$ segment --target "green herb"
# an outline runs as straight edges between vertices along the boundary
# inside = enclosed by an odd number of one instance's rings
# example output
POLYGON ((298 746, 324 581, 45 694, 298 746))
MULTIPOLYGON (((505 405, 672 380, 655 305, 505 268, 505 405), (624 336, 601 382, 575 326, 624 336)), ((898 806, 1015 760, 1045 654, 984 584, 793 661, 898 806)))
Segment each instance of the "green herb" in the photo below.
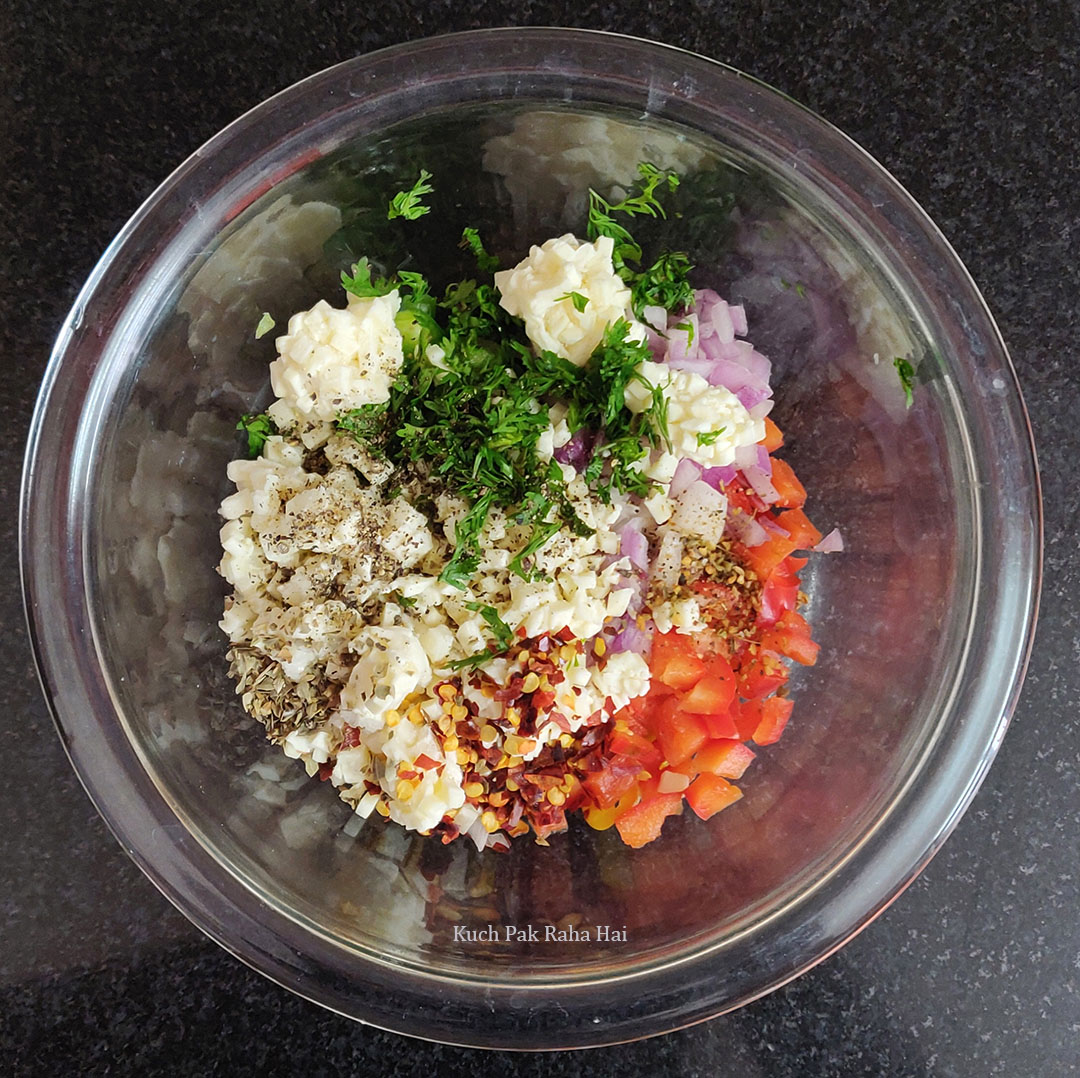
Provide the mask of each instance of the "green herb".
MULTIPOLYGON (((630 338, 628 322, 622 318, 606 329, 600 344, 581 367, 550 352, 534 355, 521 322, 502 309, 495 285, 471 279, 449 285, 438 300, 423 277, 403 270, 389 279, 375 278, 365 258, 341 282, 354 296, 380 296, 398 287, 402 298, 397 323, 405 341, 404 361, 386 402, 340 414, 336 425, 388 461, 401 476, 409 475, 463 498, 470 506, 453 531, 455 548, 439 579, 463 590, 480 563, 479 539, 491 509, 500 509, 531 530, 509 567, 527 580, 537 575, 529 560, 564 526, 578 535, 592 534, 570 502, 559 463, 539 457, 538 441, 549 425, 548 408, 555 401, 565 402, 571 435, 586 429, 594 438, 594 450, 583 477, 597 496, 609 502, 614 490, 647 496, 654 484, 639 467, 649 448, 668 443, 665 397, 638 371, 652 356, 647 344, 630 338), (636 414, 625 406, 625 389, 636 380, 652 395, 648 407, 636 414), (437 340, 441 350, 438 366, 428 360, 427 345, 437 340)), ((643 303, 660 295, 689 297, 686 256, 664 256, 644 274, 626 265, 626 259, 641 249, 611 215, 663 215, 655 194, 660 187, 675 188, 676 176, 642 164, 640 190, 614 205, 593 194, 589 226, 621 236, 623 273, 639 285, 643 303)), ((484 248, 477 230, 466 228, 460 243, 474 253, 481 273, 491 272, 498 263, 484 248)), ((571 292, 563 296, 583 312, 589 297, 571 292)))
POLYGON ((268 312, 264 312, 261 317, 257 325, 254 335, 257 340, 261 338, 275 327, 275 321, 268 312))
POLYGON ((579 313, 584 312, 589 302, 589 298, 575 291, 571 291, 559 297, 557 301, 563 301, 568 300, 572 301, 574 307, 579 313))
POLYGON ((897 372, 904 394, 906 407, 910 409, 913 404, 913 392, 915 373, 915 368, 906 358, 898 357, 894 359, 894 366, 897 372))
POLYGON ((498 259, 487 252, 481 240, 477 229, 467 226, 463 231, 460 246, 467 249, 471 250, 476 259, 478 267, 482 273, 488 274, 493 273, 498 269, 499 264, 498 259))
POLYGON ((448 668, 454 671, 475 668, 496 657, 500 653, 489 650, 485 650, 458 660, 453 660, 447 663, 448 668))
POLYGON ((409 220, 415 220, 430 212, 430 207, 425 205, 421 201, 424 195, 433 193, 434 188, 426 182, 432 178, 432 174, 421 167, 418 179, 410 190, 400 192, 391 199, 388 206, 387 219, 392 220, 399 217, 409 220))
POLYGON ((514 634, 508 625, 503 621, 494 607, 476 602, 469 602, 465 604, 467 609, 478 612, 494 633, 500 651, 506 651, 513 642, 514 634))
POLYGON ((639 319, 643 317, 644 309, 649 306, 659 306, 668 311, 684 310, 693 304, 693 290, 687 277, 692 267, 686 254, 679 252, 664 252, 652 266, 636 276, 631 283, 632 309, 639 319))
POLYGON ((688 321, 677 323, 674 328, 683 331, 687 333, 687 350, 693 346, 694 338, 694 324, 688 321))
POLYGON ((797 293, 801 298, 805 298, 806 292, 805 287, 801 281, 795 284, 795 289, 797 293))
POLYGON ((392 280, 381 278, 376 280, 372 279, 371 267, 368 258, 364 257, 352 266, 352 276, 342 272, 341 277, 342 286, 350 293, 362 298, 377 297, 386 295, 393 291, 396 286, 392 280))
POLYGON ((589 206, 587 232, 589 240, 594 240, 600 236, 607 236, 613 239, 613 263, 617 272, 621 275, 627 261, 641 262, 642 250, 625 227, 611 215, 619 212, 631 217, 642 215, 654 217, 667 216, 656 194, 656 189, 666 182, 670 191, 676 189, 679 181, 675 173, 661 171, 650 163, 642 162, 637 169, 642 179, 637 193, 615 204, 609 202, 593 189, 589 190, 589 206))
POLYGON ((709 432, 699 432, 697 435, 697 442, 699 446, 709 446, 715 443, 719 436, 723 433, 726 428, 722 427, 717 430, 709 432))
POLYGON ((237 425, 236 429, 245 432, 247 436, 247 451, 250 459, 257 458, 261 453, 267 438, 278 433, 276 426, 267 414, 244 414, 237 425))
POLYGON ((416 598, 403 595, 399 591, 392 594, 392 601, 398 605, 406 609, 410 609, 416 606, 417 602, 416 598))
POLYGON ((455 548, 453 556, 440 575, 440 580, 462 590, 466 587, 469 579, 476 570, 479 563, 479 552, 478 539, 495 496, 492 492, 488 492, 478 499, 455 528, 455 548))
POLYGON ((613 264, 616 271, 631 289, 633 312, 640 319, 646 306, 657 305, 669 310, 685 309, 692 302, 693 294, 687 276, 692 267, 687 256, 681 253, 666 252, 647 270, 634 269, 632 264, 640 264, 643 256, 642 248, 626 227, 612 215, 619 213, 634 216, 666 217, 666 213, 657 196, 657 190, 666 186, 669 192, 676 190, 680 181, 674 172, 662 171, 646 161, 637 166, 641 178, 637 192, 618 203, 612 204, 590 188, 587 234, 590 241, 606 235, 613 239, 613 264))
POLYGON ((537 575, 535 571, 531 571, 525 567, 524 561, 535 553, 562 528, 562 521, 554 521, 537 525, 527 543, 512 559, 509 566, 512 572, 526 580, 534 579, 537 575))

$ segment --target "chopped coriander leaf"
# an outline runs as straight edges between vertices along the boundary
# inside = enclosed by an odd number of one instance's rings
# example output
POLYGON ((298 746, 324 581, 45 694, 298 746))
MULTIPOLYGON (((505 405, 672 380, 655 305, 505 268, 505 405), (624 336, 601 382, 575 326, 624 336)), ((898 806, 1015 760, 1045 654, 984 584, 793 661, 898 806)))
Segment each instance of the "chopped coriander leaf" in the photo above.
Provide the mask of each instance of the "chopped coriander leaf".
POLYGON ((486 520, 489 509, 494 499, 493 493, 488 492, 478 499, 455 528, 455 548, 452 558, 440 575, 440 580, 462 590, 466 587, 468 580, 478 567, 479 561, 479 549, 478 538, 486 520))
POLYGON ((255 339, 260 339, 274 328, 276 324, 274 319, 268 312, 264 312, 261 317, 256 327, 254 335, 255 339))
POLYGON ((423 196, 432 193, 435 189, 427 182, 433 175, 421 167, 418 179, 410 190, 397 193, 390 201, 388 206, 387 219, 392 220, 399 217, 409 220, 415 220, 430 212, 430 207, 423 204, 422 200, 423 196))
POLYGON ((677 323, 674 328, 681 330, 687 333, 687 348, 692 347, 694 340, 694 324, 688 321, 677 323))
POLYGON ((590 188, 587 234, 590 241, 602 236, 609 236, 613 241, 613 265, 622 276, 626 261, 640 262, 642 255, 641 247, 635 242, 626 228, 611 216, 615 213, 622 213, 631 217, 641 215, 665 217, 666 213, 656 195, 656 189, 666 182, 669 190, 675 190, 679 184, 678 176, 673 172, 662 171, 646 161, 637 165, 641 179, 638 192, 617 203, 611 203, 590 188))
POLYGON ((350 293, 362 298, 375 297, 387 295, 396 287, 392 280, 381 278, 372 280, 370 263, 366 257, 362 257, 359 261, 352 266, 352 277, 342 271, 341 278, 342 286, 350 293))
POLYGON ((524 561, 533 555, 562 528, 561 520, 535 525, 532 535, 524 547, 510 561, 509 568, 518 576, 526 580, 534 579, 537 575, 535 570, 530 571, 525 568, 524 561))
POLYGON ((478 230, 467 226, 463 231, 460 246, 468 249, 473 253, 480 271, 486 274, 492 273, 498 269, 499 265, 498 259, 487 252, 479 236, 478 230))
POLYGON ((686 310, 693 303, 693 290, 688 278, 692 266, 686 254, 679 252, 664 252, 651 267, 636 275, 631 285, 632 299, 632 308, 636 317, 642 318, 646 306, 659 306, 668 311, 686 310))
POLYGON ((589 302, 589 298, 575 291, 572 291, 558 297, 558 301, 571 301, 574 307, 579 313, 584 312, 589 302))
POLYGON ((237 425, 236 429, 245 432, 247 436, 247 450, 249 458, 254 459, 260 455, 268 437, 277 433, 277 428, 271 419, 266 414, 244 414, 237 425))
POLYGON ((446 666, 453 671, 459 671, 479 667, 491 659, 496 657, 500 653, 489 650, 485 650, 461 659, 449 661, 446 666))
POLYGON ((417 598, 406 596, 398 592, 394 592, 391 599, 396 604, 408 609, 416 606, 417 598))
POLYGON ((466 608, 480 613, 482 617, 492 630, 500 650, 506 650, 512 644, 514 634, 507 624, 503 621, 494 607, 476 602, 467 602, 466 608))
POLYGON ((915 370, 912 364, 906 358, 898 357, 893 360, 904 393, 906 406, 909 410, 913 405, 913 393, 915 370))
POLYGON ((668 190, 674 192, 680 181, 675 173, 662 171, 645 161, 637 166, 642 179, 637 194, 629 196, 621 202, 612 204, 590 188, 587 234, 590 241, 606 235, 613 239, 613 264, 616 271, 631 289, 633 312, 640 319, 646 306, 655 305, 662 306, 669 311, 686 309, 694 296, 687 275, 692 267, 684 253, 667 252, 661 255, 653 265, 643 270, 635 270, 631 264, 640 264, 644 253, 626 227, 611 215, 618 213, 635 216, 666 217, 665 212, 655 192, 666 183, 668 190))
POLYGON ((697 442, 699 446, 708 446, 714 444, 718 438, 724 431, 726 427, 722 427, 717 430, 709 432, 699 432, 697 435, 697 442))
POLYGON ((796 282, 795 289, 800 298, 805 298, 806 292, 804 284, 801 282, 796 282))

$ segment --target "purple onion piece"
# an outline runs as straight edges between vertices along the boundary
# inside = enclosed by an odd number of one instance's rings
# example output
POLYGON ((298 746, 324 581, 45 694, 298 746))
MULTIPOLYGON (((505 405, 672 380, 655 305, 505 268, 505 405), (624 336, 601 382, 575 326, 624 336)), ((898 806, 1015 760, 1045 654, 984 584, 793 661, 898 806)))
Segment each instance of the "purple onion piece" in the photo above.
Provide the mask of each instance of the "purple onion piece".
POLYGON ((676 498, 693 483, 702 477, 702 470, 700 466, 689 458, 684 458, 679 461, 670 484, 668 493, 671 498, 676 498))

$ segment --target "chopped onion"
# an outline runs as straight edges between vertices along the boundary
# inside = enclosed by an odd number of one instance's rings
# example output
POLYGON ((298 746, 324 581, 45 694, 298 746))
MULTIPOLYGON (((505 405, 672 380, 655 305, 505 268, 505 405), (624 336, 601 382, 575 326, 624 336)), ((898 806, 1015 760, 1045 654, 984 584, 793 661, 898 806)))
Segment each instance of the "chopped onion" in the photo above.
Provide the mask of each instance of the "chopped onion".
POLYGON ((703 481, 697 479, 676 499, 670 525, 689 536, 699 536, 710 544, 718 544, 723 537, 727 508, 727 500, 724 494, 703 481))
POLYGON ((593 433, 582 428, 575 433, 567 443, 553 452, 554 459, 561 464, 568 464, 578 470, 591 456, 595 443, 595 437, 593 433))
POLYGON ((749 413, 752 419, 761 420, 770 414, 774 406, 775 402, 770 396, 770 398, 760 402, 749 409, 749 413))
POLYGON ((632 620, 627 626, 614 637, 608 646, 608 651, 616 653, 625 652, 631 652, 643 654, 648 651, 651 640, 650 634, 637 626, 632 620))
POLYGON ((772 459, 768 451, 764 446, 759 444, 757 447, 757 465, 765 474, 771 478, 772 472, 772 459))
POLYGON ((754 385, 746 385, 738 390, 735 394, 744 407, 749 411, 769 398, 771 394, 770 388, 754 385))
POLYGON ((758 465, 757 444, 743 445, 736 448, 734 465, 741 470, 758 465))
POLYGON ((673 530, 667 529, 663 534, 658 551, 651 567, 651 577, 661 589, 671 591, 677 584, 680 576, 684 544, 683 537, 673 530))
POLYGON ((674 325, 669 325, 667 330, 668 340, 668 356, 669 362, 676 363, 698 358, 698 347, 700 340, 698 318, 697 314, 690 314, 680 317, 674 325), (686 325, 690 328, 678 328, 686 325))
POLYGON ((669 486, 668 495, 672 498, 676 498, 693 483, 700 479, 702 475, 702 468, 688 457, 679 461, 669 486))
POLYGON ((752 516, 744 512, 733 512, 729 514, 726 527, 730 535, 748 547, 757 547, 768 540, 768 534, 759 522, 752 516))
POLYGON ((815 552, 826 553, 842 552, 844 549, 844 543, 839 529, 835 528, 824 536, 820 542, 812 548, 815 552))
POLYGON ((742 305, 733 305, 729 307, 729 311, 734 327, 734 331, 737 336, 744 337, 748 331, 748 324, 745 309, 742 305))
POLYGON ((642 319, 645 324, 659 333, 666 331, 667 325, 667 312, 664 307, 657 305, 645 306, 642 312, 642 319))
POLYGON ((680 792, 686 789, 690 783, 690 778, 686 775, 669 769, 664 771, 660 777, 657 787, 658 793, 669 793, 680 792))
POLYGON ((640 522, 637 518, 625 524, 620 535, 620 551, 622 555, 628 557, 633 565, 640 570, 645 571, 649 568, 648 553, 648 543, 646 538, 640 530, 640 522))
POLYGON ((779 499, 779 495, 772 483, 770 477, 766 475, 762 469, 756 465, 742 469, 746 480, 762 500, 768 504, 773 504, 779 499))
POLYGON ((720 490, 722 486, 732 482, 736 478, 737 470, 733 465, 728 465, 705 469, 702 473, 701 478, 711 486, 720 490))

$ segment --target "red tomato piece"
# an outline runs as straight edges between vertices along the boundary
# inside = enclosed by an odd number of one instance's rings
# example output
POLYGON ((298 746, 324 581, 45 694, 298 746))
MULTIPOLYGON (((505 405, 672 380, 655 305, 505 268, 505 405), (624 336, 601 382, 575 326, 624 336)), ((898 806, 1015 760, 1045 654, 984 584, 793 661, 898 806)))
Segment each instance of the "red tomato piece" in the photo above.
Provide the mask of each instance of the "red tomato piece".
POLYGON ((662 683, 677 690, 683 691, 693 687, 705 672, 705 664, 701 659, 692 654, 685 653, 681 655, 672 656, 658 676, 662 683))
POLYGON ((822 535, 809 520, 804 512, 798 508, 783 510, 776 518, 776 522, 788 532, 795 549, 806 550, 810 549, 821 541, 822 535))
POLYGON ((806 491, 789 464, 784 459, 776 458, 772 461, 772 474, 771 481, 779 496, 776 505, 787 508, 800 508, 805 504, 807 496, 806 491))
POLYGON ((736 681, 729 665, 722 660, 718 660, 726 667, 726 675, 711 671, 703 677, 683 696, 681 703, 683 710, 698 715, 712 715, 725 713, 733 700, 736 689, 736 681))
POLYGON ((767 650, 761 650, 754 659, 740 669, 738 680, 738 692, 743 699, 750 700, 761 699, 768 696, 785 684, 788 678, 788 670, 777 654, 767 650))
MULTIPOLYGON (((736 556, 754 570, 760 580, 766 581, 780 563, 797 549, 797 543, 793 539, 780 536, 774 536, 755 547, 735 546, 736 556)), ((788 512, 802 512, 799 510, 791 510, 788 512)))
POLYGON ((632 848, 639 848, 659 837, 664 822, 668 816, 682 812, 683 793, 658 794, 640 802, 628 810, 618 818, 615 825, 624 843, 632 848))
POLYGON ((690 785, 686 792, 686 798, 692 809, 701 819, 706 820, 742 797, 742 791, 722 777, 712 774, 702 774, 690 785))
POLYGON ((659 724, 658 737, 660 746, 669 765, 675 767, 687 760, 708 740, 709 735, 704 720, 698 716, 675 709, 659 724))
POLYGON ((648 738, 630 729, 624 731, 615 729, 606 743, 612 753, 637 759, 642 764, 642 769, 652 771, 658 769, 663 759, 660 749, 648 738))
POLYGON ((726 779, 735 780, 740 779, 749 765, 755 758, 755 753, 739 739, 718 739, 708 743, 693 757, 693 763, 699 772, 717 775, 726 779))
POLYGON ((806 621, 796 611, 785 611, 773 628, 767 630, 762 636, 762 644, 766 647, 779 652, 804 665, 814 665, 821 647, 811 639, 810 628, 806 621))
POLYGON ((714 739, 732 739, 740 736, 731 708, 722 713, 703 716, 709 736, 714 739))
POLYGON ((783 446, 784 442, 783 434, 775 422, 770 417, 765 417, 764 423, 765 427, 765 436, 759 444, 763 445, 770 454, 771 454, 783 446))
POLYGON ((761 705, 761 720, 753 735, 753 739, 759 746, 763 746, 775 743, 780 737, 789 719, 793 709, 793 702, 790 698, 773 696, 763 701, 761 705))
POLYGON ((774 624, 785 611, 794 609, 797 605, 800 582, 798 575, 789 568, 794 559, 788 556, 774 570, 763 585, 761 595, 761 609, 759 617, 759 624, 766 625, 774 624))
POLYGON ((588 774, 581 782, 589 798, 600 808, 610 808, 635 785, 642 770, 641 762, 631 757, 615 756, 607 762, 601 770, 588 774))

